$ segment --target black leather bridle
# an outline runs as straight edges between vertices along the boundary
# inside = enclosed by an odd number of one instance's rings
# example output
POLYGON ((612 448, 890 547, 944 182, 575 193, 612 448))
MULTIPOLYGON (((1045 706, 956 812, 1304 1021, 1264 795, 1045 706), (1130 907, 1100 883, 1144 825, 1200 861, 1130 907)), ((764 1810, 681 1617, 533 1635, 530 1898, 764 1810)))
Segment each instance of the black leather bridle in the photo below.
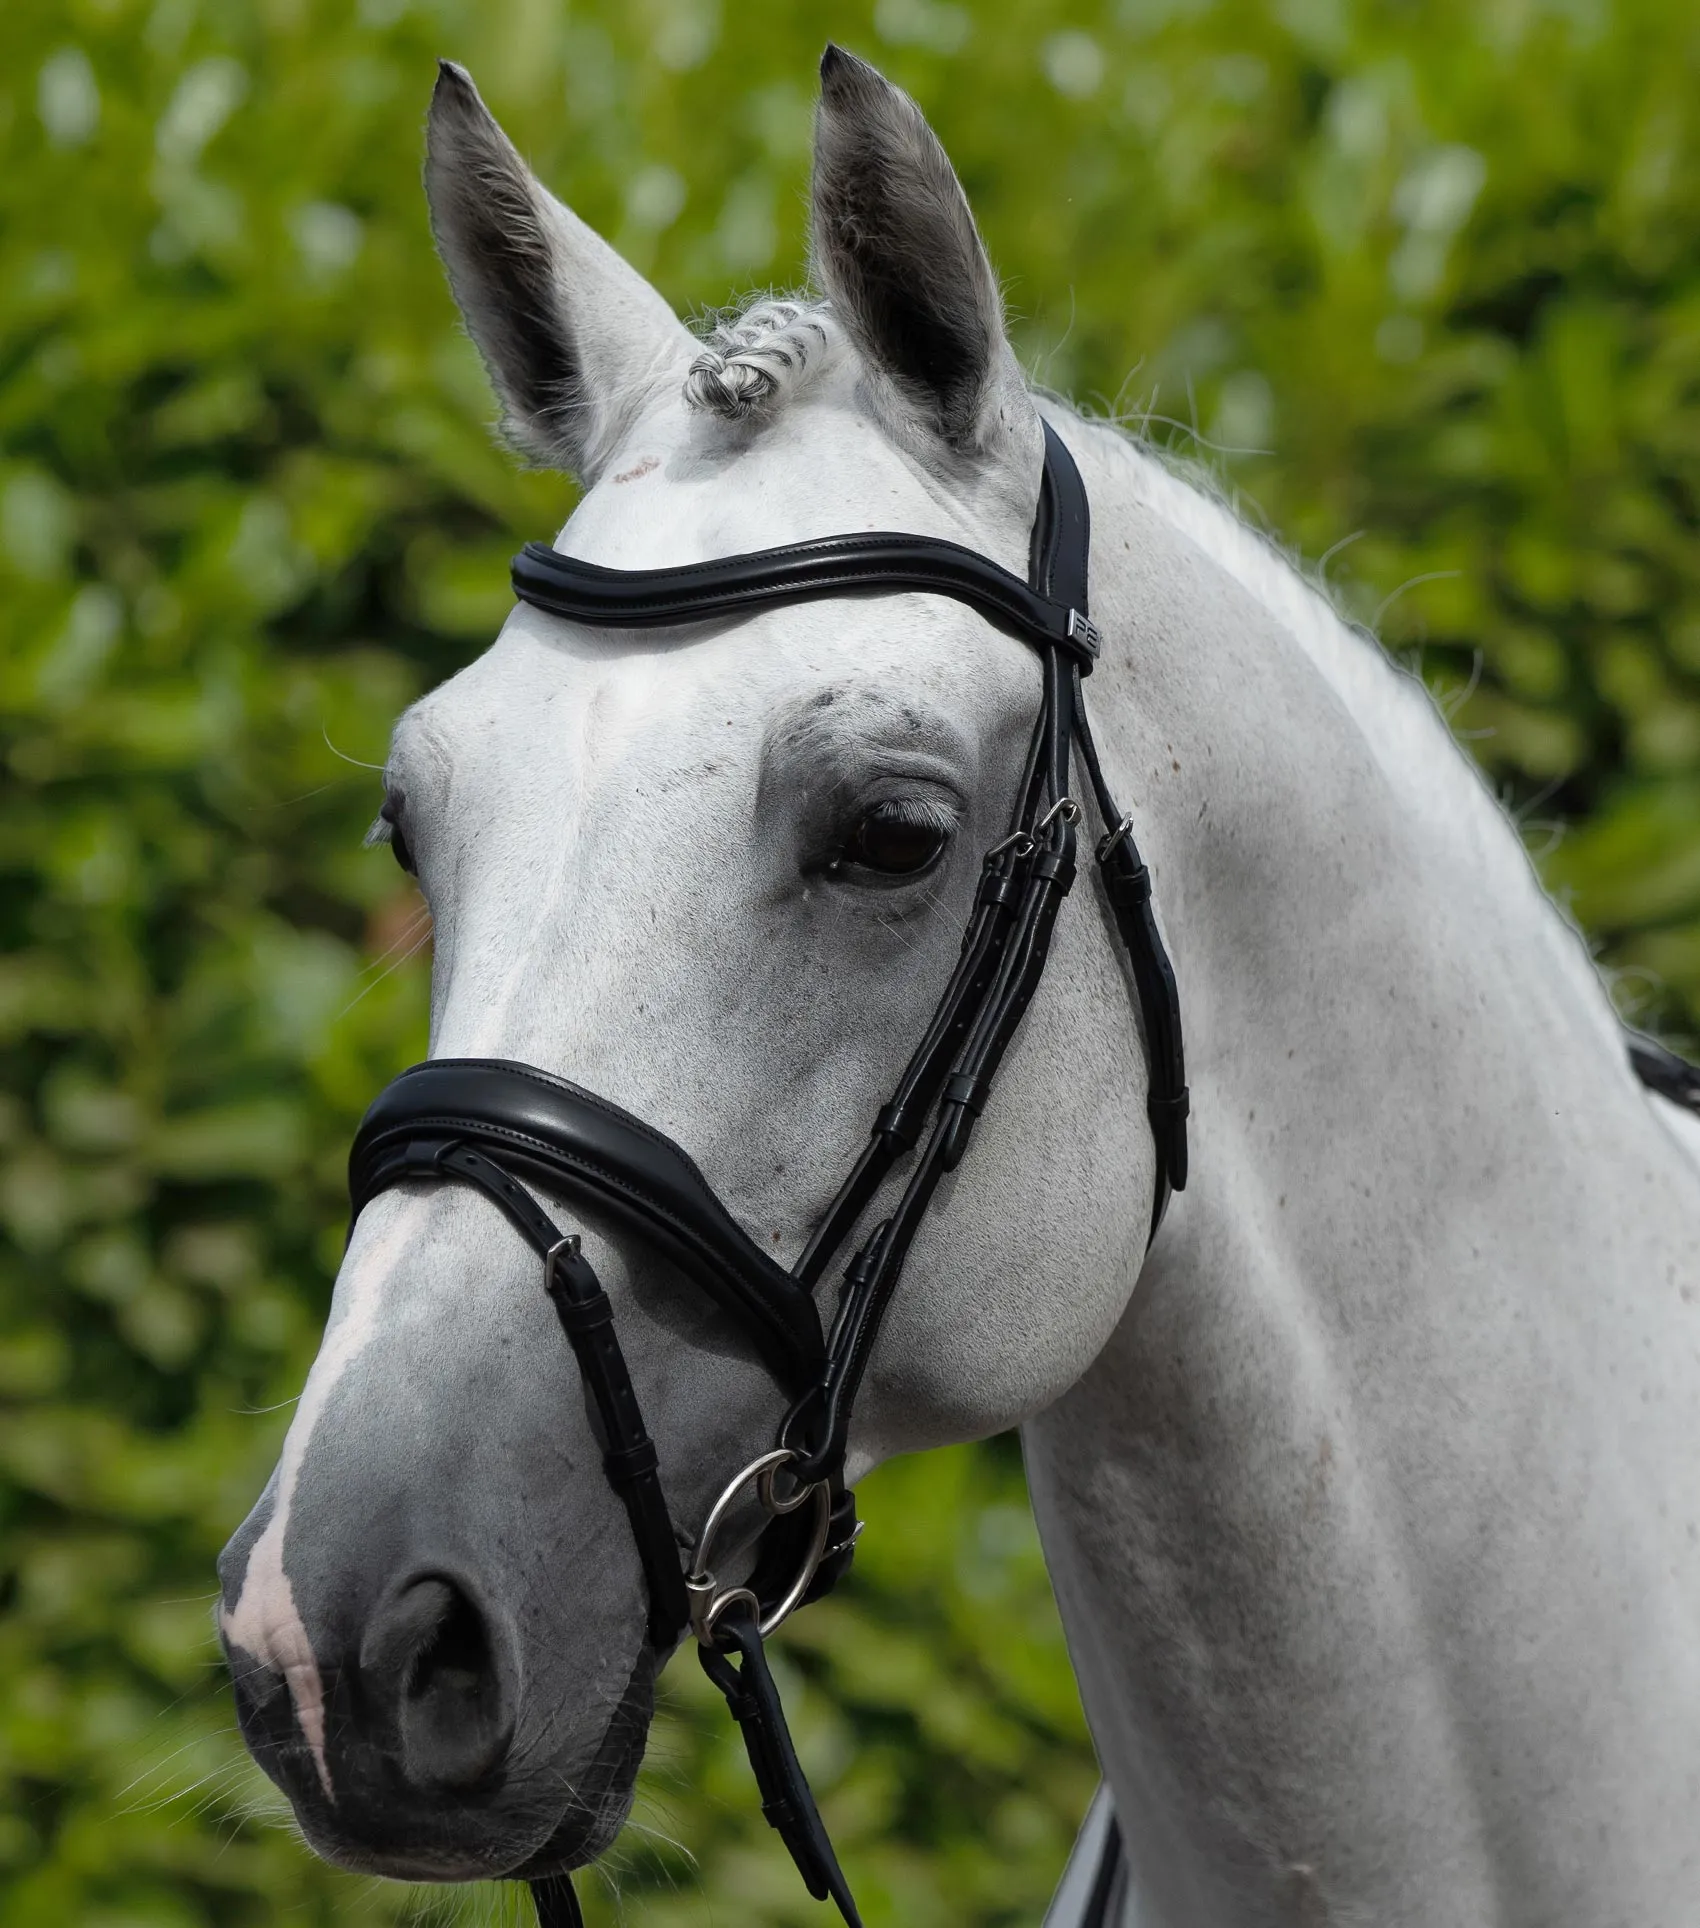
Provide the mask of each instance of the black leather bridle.
MULTIPOLYGON (((1027 582, 953 542, 899 534, 846 535, 670 570, 610 571, 529 543, 512 564, 515 593, 536 608, 591 626, 646 629, 838 594, 922 591, 959 599, 1039 652, 1044 688, 1007 835, 986 853, 960 956, 937 1008, 855 1166, 790 1272, 777 1265, 731 1216, 683 1149, 661 1133, 595 1094, 521 1063, 436 1058, 405 1071, 372 1104, 350 1152, 351 1213, 397 1182, 453 1180, 483 1191, 543 1259, 544 1283, 596 1406, 607 1477, 625 1505, 647 1580, 649 1647, 664 1657, 688 1625, 744 1733, 766 1813, 817 1899, 832 1896, 853 1928, 859 1918, 791 1744, 761 1643, 785 1615, 828 1591, 849 1567, 858 1526, 843 1474, 854 1401, 911 1244, 943 1176, 961 1161, 1004 1056, 1043 973, 1057 912, 1074 879, 1079 804, 1070 793, 1071 750, 1077 749, 1104 828, 1094 854, 1137 992, 1148 1066, 1147 1110, 1158 1153, 1150 1235, 1186 1179, 1188 1102, 1176 981, 1152 911, 1150 876, 1105 780, 1086 717, 1082 687, 1101 645, 1088 613, 1089 510, 1083 482, 1068 450, 1049 425, 1027 582), (704 1525, 687 1571, 607 1297, 580 1247, 537 1202, 530 1187, 603 1213, 663 1253, 739 1322, 789 1403, 771 1450, 731 1480, 704 1525), (716 1536, 745 1488, 753 1485, 767 1517, 748 1579, 722 1588, 709 1565, 716 1536), (830 1328, 824 1333, 813 1292, 888 1176, 913 1155, 902 1196, 851 1257, 830 1328)), ((532 1883, 541 1928, 566 1928, 580 1919, 569 1877, 560 1874, 532 1883)))

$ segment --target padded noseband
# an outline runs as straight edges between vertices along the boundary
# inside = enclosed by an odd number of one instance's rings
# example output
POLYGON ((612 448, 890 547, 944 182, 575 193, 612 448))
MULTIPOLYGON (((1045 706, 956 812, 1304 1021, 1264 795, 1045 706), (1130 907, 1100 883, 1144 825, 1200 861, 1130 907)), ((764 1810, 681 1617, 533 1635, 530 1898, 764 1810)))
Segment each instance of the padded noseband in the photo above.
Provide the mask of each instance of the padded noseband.
POLYGON ((511 1176, 524 1176, 551 1194, 604 1211, 659 1248, 742 1325, 780 1386, 795 1397, 818 1377, 826 1351, 812 1296, 768 1257, 731 1217, 686 1153, 671 1140, 610 1102, 531 1066, 499 1060, 429 1060, 402 1073, 372 1104, 350 1154, 349 1181, 353 1215, 375 1194, 402 1180, 456 1175, 444 1158, 455 1145, 475 1148, 511 1176))

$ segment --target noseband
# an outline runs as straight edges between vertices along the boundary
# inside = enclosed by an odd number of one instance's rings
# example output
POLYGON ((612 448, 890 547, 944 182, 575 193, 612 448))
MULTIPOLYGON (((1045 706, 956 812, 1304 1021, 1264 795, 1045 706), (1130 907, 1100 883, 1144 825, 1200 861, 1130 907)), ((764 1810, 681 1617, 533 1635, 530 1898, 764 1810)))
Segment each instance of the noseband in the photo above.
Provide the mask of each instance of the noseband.
MULTIPOLYGON (((1089 510, 1084 485, 1071 455, 1049 425, 1027 582, 956 543, 901 534, 844 535, 671 570, 610 571, 529 543, 512 564, 515 594, 538 609, 595 627, 649 629, 830 596, 919 590, 960 600, 1039 652, 1044 687, 1007 834, 986 853, 959 958, 933 1016, 855 1165, 791 1271, 779 1267, 731 1216, 684 1149, 602 1097, 532 1067, 503 1061, 434 1059, 403 1072, 373 1103, 352 1146, 349 1177, 353 1217, 379 1192, 404 1181, 455 1181, 483 1191, 543 1260, 543 1283, 594 1400, 607 1478, 626 1507, 648 1586, 648 1644, 662 1658, 688 1626, 745 1736, 766 1816, 783 1838, 813 1896, 834 1899, 852 1928, 859 1918, 790 1741, 761 1642, 794 1609, 822 1596, 848 1571, 859 1526, 843 1474, 855 1399, 909 1249, 942 1178, 962 1160, 1003 1058, 1044 971, 1056 915, 1073 881, 1080 806, 1070 792, 1071 750, 1076 746, 1104 829, 1094 853, 1137 993, 1148 1065, 1147 1109, 1158 1155, 1150 1234, 1186 1178, 1188 1100, 1175 978, 1152 912, 1150 876, 1106 783, 1088 725, 1082 686, 1101 645, 1088 613, 1089 510), (737 1320, 789 1403, 770 1451, 729 1481, 703 1526, 686 1569, 608 1298, 573 1234, 563 1234, 531 1189, 605 1214, 662 1253, 737 1320), (914 1155, 900 1198, 849 1259, 831 1326, 824 1333, 814 1290, 896 1165, 914 1155), (751 1487, 766 1521, 743 1583, 723 1587, 710 1565, 717 1539, 751 1487)), ((541 1928, 568 1928, 580 1918, 568 1876, 532 1883, 541 1928)))

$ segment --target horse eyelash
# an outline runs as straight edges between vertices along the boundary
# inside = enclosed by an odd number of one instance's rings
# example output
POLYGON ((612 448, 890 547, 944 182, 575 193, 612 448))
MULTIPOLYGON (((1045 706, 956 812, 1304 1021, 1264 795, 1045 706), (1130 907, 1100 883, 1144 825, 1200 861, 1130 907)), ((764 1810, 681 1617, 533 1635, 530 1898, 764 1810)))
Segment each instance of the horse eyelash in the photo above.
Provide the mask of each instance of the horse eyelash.
POLYGON ((833 850, 814 867, 828 877, 842 874, 849 846, 860 824, 875 811, 893 810, 906 826, 934 831, 942 840, 948 840, 959 827, 958 814, 932 796, 910 794, 878 798, 862 806, 848 822, 833 850))
POLYGON ((394 826, 389 818, 381 815, 374 820, 365 833, 362 840, 362 848, 368 848, 392 844, 394 837, 394 826))
POLYGON ((904 795, 878 799, 860 814, 866 816, 877 810, 893 810, 906 826, 930 829, 946 836, 957 828, 957 817, 945 806, 933 797, 904 795))

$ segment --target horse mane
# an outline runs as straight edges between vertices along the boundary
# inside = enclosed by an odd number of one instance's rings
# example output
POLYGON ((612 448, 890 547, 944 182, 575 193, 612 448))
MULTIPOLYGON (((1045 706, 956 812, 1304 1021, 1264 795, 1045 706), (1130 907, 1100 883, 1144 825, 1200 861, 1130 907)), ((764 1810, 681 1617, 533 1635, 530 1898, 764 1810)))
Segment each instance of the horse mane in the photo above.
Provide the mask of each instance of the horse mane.
POLYGON ((1583 994, 1581 1001, 1614 1053, 1621 1055, 1621 1024, 1586 939, 1566 909, 1547 892, 1511 816, 1491 789, 1485 773, 1458 741, 1434 696, 1420 678, 1390 656, 1370 629, 1344 615, 1327 585, 1296 556, 1244 519, 1208 470, 1155 447, 1139 427, 1083 414, 1066 402, 1053 404, 1118 454, 1138 501, 1197 547, 1280 623, 1333 689, 1400 795, 1450 850, 1452 861, 1501 903, 1526 907, 1525 930, 1559 975, 1583 994))

